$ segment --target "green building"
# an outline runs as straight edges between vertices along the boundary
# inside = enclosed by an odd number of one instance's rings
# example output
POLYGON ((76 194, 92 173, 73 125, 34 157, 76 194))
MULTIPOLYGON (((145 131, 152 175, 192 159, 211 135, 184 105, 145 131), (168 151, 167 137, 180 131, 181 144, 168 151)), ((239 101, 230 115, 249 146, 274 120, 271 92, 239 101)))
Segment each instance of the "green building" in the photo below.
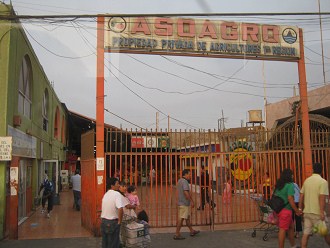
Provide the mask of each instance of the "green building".
POLYGON ((18 225, 35 209, 37 203, 36 198, 38 196, 39 186, 44 178, 46 169, 49 178, 55 183, 56 196, 58 196, 60 180, 60 171, 66 159, 67 135, 67 109, 59 100, 38 59, 19 21, 2 18, 6 16, 14 16, 13 8, 0 2, 0 59, 0 240, 6 237, 17 238, 18 225))

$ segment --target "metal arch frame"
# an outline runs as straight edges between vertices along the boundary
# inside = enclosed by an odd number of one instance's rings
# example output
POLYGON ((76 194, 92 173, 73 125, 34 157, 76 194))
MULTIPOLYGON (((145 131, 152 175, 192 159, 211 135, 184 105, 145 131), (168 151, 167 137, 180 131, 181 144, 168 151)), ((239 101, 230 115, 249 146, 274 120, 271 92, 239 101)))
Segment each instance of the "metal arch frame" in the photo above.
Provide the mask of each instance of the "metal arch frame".
MULTIPOLYGON (((317 122, 324 125, 328 126, 329 130, 330 130, 330 119, 324 116, 315 114, 309 114, 310 127, 311 125, 312 127, 312 122, 317 122)), ((282 129, 287 127, 291 124, 295 122, 295 117, 293 116, 277 127, 275 128, 278 129, 282 129)), ((300 117, 298 120, 301 121, 300 117)))

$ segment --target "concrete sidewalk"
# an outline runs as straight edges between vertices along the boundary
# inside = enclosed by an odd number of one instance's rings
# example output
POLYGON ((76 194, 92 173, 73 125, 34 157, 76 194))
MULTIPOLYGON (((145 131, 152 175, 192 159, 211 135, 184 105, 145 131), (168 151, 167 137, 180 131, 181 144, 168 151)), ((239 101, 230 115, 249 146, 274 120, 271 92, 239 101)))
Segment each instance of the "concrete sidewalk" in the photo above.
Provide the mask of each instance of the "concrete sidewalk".
MULTIPOLYGON (((173 233, 165 233, 151 234, 152 243, 152 247, 161 248, 175 247, 186 248, 219 248, 254 247, 273 248, 278 247, 277 240, 277 233, 273 233, 269 234, 269 238, 267 241, 263 241, 263 232, 257 232, 257 236, 254 238, 250 237, 252 232, 249 228, 248 230, 218 231, 210 232, 212 231, 204 231, 194 237, 190 237, 188 233, 182 233, 187 238, 184 240, 173 240, 173 233)), ((56 248, 60 247, 67 248, 101 248, 101 238, 67 238, 65 239, 50 239, 28 240, 0 241, 0 248, 56 248)), ((310 238, 309 247, 316 248, 324 248, 329 247, 320 236, 315 235, 310 238)), ((290 246, 287 239, 285 247, 289 248, 290 246)), ((299 238, 296 243, 299 245, 299 238)))

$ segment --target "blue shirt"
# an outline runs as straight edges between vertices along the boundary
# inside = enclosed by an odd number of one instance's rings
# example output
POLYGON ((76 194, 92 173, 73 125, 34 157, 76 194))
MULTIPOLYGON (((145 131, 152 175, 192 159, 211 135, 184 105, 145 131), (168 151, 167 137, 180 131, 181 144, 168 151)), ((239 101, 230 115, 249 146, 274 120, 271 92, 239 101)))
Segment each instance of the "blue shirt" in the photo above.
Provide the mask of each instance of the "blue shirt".
POLYGON ((293 183, 294 187, 294 201, 295 203, 299 203, 300 194, 300 190, 299 186, 295 183, 293 183))

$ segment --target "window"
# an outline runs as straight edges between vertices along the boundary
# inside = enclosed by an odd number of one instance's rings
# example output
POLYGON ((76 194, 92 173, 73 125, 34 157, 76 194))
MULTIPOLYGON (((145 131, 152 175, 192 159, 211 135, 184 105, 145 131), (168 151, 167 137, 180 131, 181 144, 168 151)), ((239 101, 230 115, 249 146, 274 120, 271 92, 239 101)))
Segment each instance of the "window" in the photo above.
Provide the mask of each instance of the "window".
POLYGON ((48 131, 48 112, 49 100, 48 91, 49 90, 45 89, 43 97, 42 106, 42 117, 43 121, 42 126, 43 126, 43 130, 48 131))
POLYGON ((31 96, 32 74, 31 63, 29 58, 26 54, 23 59, 20 71, 19 79, 18 100, 18 112, 22 114, 30 119, 31 117, 31 104, 32 106, 31 96))
POLYGON ((56 107, 55 117, 54 126, 54 137, 58 139, 60 134, 60 116, 59 109, 60 108, 56 107))
POLYGON ((62 130, 61 140, 64 145, 65 143, 65 119, 63 115, 62 118, 62 126, 61 130, 62 130))

